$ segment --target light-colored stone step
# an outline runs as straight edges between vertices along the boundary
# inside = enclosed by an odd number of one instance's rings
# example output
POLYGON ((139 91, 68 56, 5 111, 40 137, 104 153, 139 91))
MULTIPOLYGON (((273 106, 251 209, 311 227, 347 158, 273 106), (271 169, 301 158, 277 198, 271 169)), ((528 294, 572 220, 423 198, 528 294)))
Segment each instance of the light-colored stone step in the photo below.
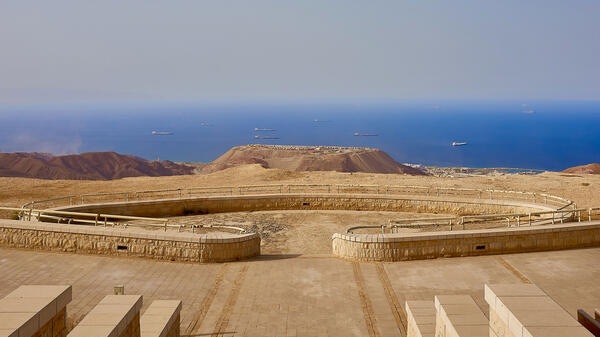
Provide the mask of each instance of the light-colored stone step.
POLYGON ((489 324, 487 319, 470 295, 442 295, 440 296, 435 296, 436 322, 436 337, 489 337, 489 324))
POLYGON ((0 300, 0 336, 21 337, 29 337, 34 335, 45 336, 66 336, 66 305, 72 300, 72 289, 70 285, 23 285, 7 295, 6 297, 0 300))
POLYGON ((534 284, 503 284, 489 285, 485 284, 485 299, 490 308, 490 335, 500 337, 566 337, 592 337, 594 336, 545 293, 534 284))
POLYGON ((435 337, 435 329, 436 313, 434 301, 429 301, 426 300, 422 301, 405 301, 405 308, 407 319, 407 337, 435 337))
POLYGON ((154 300, 141 317, 140 322, 141 337, 180 337, 180 314, 182 306, 182 302, 178 300, 154 300))
POLYGON ((140 337, 140 311, 143 299, 141 295, 108 295, 101 300, 69 334, 67 337, 140 337))

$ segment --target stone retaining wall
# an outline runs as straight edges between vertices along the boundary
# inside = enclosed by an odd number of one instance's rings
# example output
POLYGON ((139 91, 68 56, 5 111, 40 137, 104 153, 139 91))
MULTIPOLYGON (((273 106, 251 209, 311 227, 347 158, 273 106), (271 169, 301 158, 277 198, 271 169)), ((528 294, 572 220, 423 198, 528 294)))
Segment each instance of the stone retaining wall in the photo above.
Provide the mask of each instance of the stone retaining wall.
POLYGON ((358 234, 334 234, 332 238, 333 254, 340 257, 356 260, 369 261, 395 261, 428 259, 442 257, 471 256, 482 255, 568 249, 600 246, 600 221, 573 223, 527 227, 433 232, 428 232, 401 234, 380 234, 376 235, 358 234))
POLYGON ((480 199, 466 199, 446 197, 422 196, 374 195, 360 195, 344 194, 340 195, 292 194, 203 197, 107 203, 64 207, 59 209, 66 211, 152 217, 177 216, 189 214, 199 214, 246 211, 283 210, 337 210, 421 212, 452 214, 521 213, 552 210, 550 206, 520 201, 480 199))
POLYGON ((47 223, 7 220, 0 220, 0 247, 19 248, 93 254, 124 256, 131 256, 178 261, 205 262, 219 262, 234 261, 260 255, 260 237, 256 234, 230 234, 226 233, 198 234, 179 232, 171 232, 153 231, 131 228, 98 227, 81 225, 53 224, 47 223))

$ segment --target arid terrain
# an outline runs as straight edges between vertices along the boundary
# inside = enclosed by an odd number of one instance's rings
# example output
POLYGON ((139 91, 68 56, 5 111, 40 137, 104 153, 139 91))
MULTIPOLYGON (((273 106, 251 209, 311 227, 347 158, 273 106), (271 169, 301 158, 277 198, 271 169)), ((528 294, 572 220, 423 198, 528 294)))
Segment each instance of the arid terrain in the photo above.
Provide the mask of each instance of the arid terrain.
MULTIPOLYGON (((567 198, 576 202, 579 207, 600 206, 600 194, 596 192, 600 186, 600 176, 596 175, 549 172, 535 175, 510 174, 486 176, 454 177, 416 176, 397 174, 352 173, 330 172, 294 172, 277 169, 267 169, 257 164, 233 167, 209 174, 186 175, 162 177, 136 177, 105 181, 75 180, 46 180, 22 178, 0 178, 0 205, 18 207, 27 202, 61 196, 103 192, 130 192, 142 190, 261 184, 352 184, 409 185, 517 190, 549 193, 567 198)), ((387 212, 319 211, 278 211, 274 212, 229 213, 201 215, 174 218, 172 222, 190 224, 222 224, 239 226, 259 232, 263 237, 263 252, 268 253, 329 253, 331 234, 344 231, 350 225, 374 225, 386 224, 391 219, 415 217, 419 214, 387 212)), ((2 217, 10 217, 12 213, 4 212, 2 217)))
POLYGON ((266 169, 257 164, 239 166, 208 174, 187 175, 158 177, 135 177, 103 181, 79 180, 49 180, 9 177, 0 177, 0 204, 7 206, 19 206, 32 200, 86 193, 139 191, 143 190, 216 186, 229 186, 259 184, 368 184, 391 185, 413 185, 451 187, 466 187, 490 189, 502 189, 552 193, 577 202, 578 206, 585 207, 600 205, 600 176, 587 174, 571 174, 556 172, 548 172, 535 175, 510 174, 497 176, 476 176, 456 178, 427 176, 415 176, 399 174, 348 173, 336 172, 294 172, 278 169, 266 169))
POLYGON ((572 167, 565 170, 563 172, 567 173, 586 174, 600 174, 600 164, 598 163, 592 163, 590 164, 572 167))
POLYGON ((326 171, 349 172, 382 173, 401 173, 417 175, 425 175, 423 171, 415 168, 400 164, 383 151, 378 149, 323 146, 280 146, 262 145, 252 144, 254 145, 236 146, 203 168, 203 172, 213 172, 227 168, 248 164, 258 164, 265 168, 283 169, 289 171, 326 171))
POLYGON ((149 161, 139 157, 108 152, 89 152, 76 155, 55 156, 45 153, 0 153, 0 176, 9 177, 20 177, 46 179, 97 180, 106 180, 140 176, 167 176, 189 174, 193 174, 194 168, 190 166, 174 163, 170 161, 149 161))

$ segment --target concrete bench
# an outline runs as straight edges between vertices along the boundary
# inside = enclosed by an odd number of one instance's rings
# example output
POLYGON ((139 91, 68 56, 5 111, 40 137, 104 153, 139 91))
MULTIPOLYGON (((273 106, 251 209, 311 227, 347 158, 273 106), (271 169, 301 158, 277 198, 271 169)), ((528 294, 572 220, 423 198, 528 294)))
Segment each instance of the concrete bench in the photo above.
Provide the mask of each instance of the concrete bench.
POLYGON ((180 314, 182 306, 182 302, 178 300, 155 300, 146 310, 142 316, 140 322, 141 337, 180 337, 180 314))
POLYGON ((512 337, 592 337, 594 336, 586 329, 537 286, 532 284, 498 284, 494 285, 485 285, 485 299, 490 309, 490 336, 497 337, 507 336, 512 337))
POLYGON ((4 298, 0 300, 0 336, 17 337, 45 336, 54 337, 62 337, 66 336, 66 305, 72 300, 72 289, 70 285, 49 286, 45 285, 25 285, 19 287, 4 298))
POLYGON ((434 301, 405 301, 405 307, 407 318, 407 337, 435 337, 435 329, 436 313, 434 301))
POLYGON ((440 296, 435 296, 436 322, 436 337, 489 337, 489 324, 486 317, 470 295, 442 295, 440 296))
POLYGON ((142 305, 142 295, 108 295, 86 315, 84 319, 69 333, 68 337, 140 337, 140 312, 142 305))

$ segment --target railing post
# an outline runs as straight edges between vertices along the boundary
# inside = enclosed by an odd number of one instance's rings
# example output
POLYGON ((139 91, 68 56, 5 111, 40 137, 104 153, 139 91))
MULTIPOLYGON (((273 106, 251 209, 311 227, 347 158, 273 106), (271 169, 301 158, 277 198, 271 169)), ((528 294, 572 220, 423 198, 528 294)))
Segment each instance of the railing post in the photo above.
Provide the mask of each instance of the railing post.
POLYGON ((95 225, 93 226, 97 226, 98 225, 98 221, 99 215, 98 213, 95 218, 95 225))
POLYGON ((32 209, 29 210, 28 221, 31 221, 32 209))
POLYGON ((108 226, 107 225, 107 216, 105 216, 104 219, 104 227, 108 226))
POLYGON ((385 225, 381 225, 382 234, 385 234, 385 225))
POLYGON ((552 224, 555 224, 555 214, 556 213, 552 212, 552 224))
POLYGON ((127 192, 125 193, 126 199, 126 201, 129 202, 129 192, 127 192))
POLYGON ((182 189, 180 188, 178 189, 179 197, 180 198, 182 198, 182 189))
POLYGON ((518 216, 516 217, 517 223, 517 227, 520 227, 520 216, 518 216))
POLYGON ((493 200, 492 192, 490 189, 489 194, 489 199, 492 200, 493 200))
POLYGON ((531 225, 531 213, 529 213, 528 216, 528 223, 530 227, 531 225))
POLYGON ((84 204, 84 195, 82 195, 80 196, 81 202, 81 204, 84 204))
POLYGON ((166 233, 167 229, 167 221, 165 221, 164 224, 164 230, 166 233))
POLYGON ((591 217, 593 216, 591 216, 592 210, 592 208, 589 208, 588 211, 588 221, 590 222, 592 221, 591 217))
POLYGON ((548 204, 548 199, 546 194, 544 197, 544 203, 547 204, 548 204))

